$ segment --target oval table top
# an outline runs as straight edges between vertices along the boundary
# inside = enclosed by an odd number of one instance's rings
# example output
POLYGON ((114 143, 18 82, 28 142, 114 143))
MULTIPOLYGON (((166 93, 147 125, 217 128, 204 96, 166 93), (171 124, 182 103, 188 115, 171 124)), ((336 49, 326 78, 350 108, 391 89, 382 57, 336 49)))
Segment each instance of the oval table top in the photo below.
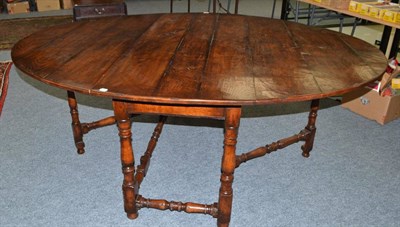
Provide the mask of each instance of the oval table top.
POLYGON ((150 14, 100 19, 91 21, 84 21, 52 27, 33 34, 17 43, 12 50, 12 59, 18 70, 43 82, 68 90, 94 95, 110 97, 116 99, 169 104, 212 105, 252 105, 311 100, 346 93, 377 79, 386 69, 387 59, 377 48, 361 40, 337 32, 286 21, 252 16, 217 14, 150 14))

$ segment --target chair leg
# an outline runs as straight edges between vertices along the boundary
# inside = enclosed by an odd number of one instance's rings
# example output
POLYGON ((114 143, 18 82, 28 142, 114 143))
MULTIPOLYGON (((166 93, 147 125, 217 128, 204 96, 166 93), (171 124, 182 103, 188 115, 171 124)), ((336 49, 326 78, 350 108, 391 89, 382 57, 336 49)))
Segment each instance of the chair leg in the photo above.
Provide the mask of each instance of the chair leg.
POLYGON ((295 16, 295 22, 298 22, 299 18, 298 13, 299 15, 300 8, 299 10, 300 5, 299 7, 299 3, 300 2, 296 1, 295 16))
MULTIPOLYGON (((188 0, 187 12, 190 13, 191 9, 191 4, 190 0, 188 0)), ((173 13, 173 0, 170 0, 170 13, 173 13)), ((210 1, 209 3, 209 9, 210 7, 210 1)))
POLYGON ((76 100, 75 93, 71 91, 67 91, 68 99, 68 103, 70 108, 70 112, 72 120, 72 128, 74 139, 75 145, 77 149, 77 153, 82 155, 85 151, 84 149, 85 145, 83 141, 83 135, 82 126, 80 122, 79 117, 77 102, 76 100))
POLYGON ((239 0, 235 0, 235 5, 234 14, 238 14, 239 4, 239 0))
POLYGON ((342 17, 338 20, 340 20, 339 25, 339 32, 342 33, 343 31, 344 18, 342 17))

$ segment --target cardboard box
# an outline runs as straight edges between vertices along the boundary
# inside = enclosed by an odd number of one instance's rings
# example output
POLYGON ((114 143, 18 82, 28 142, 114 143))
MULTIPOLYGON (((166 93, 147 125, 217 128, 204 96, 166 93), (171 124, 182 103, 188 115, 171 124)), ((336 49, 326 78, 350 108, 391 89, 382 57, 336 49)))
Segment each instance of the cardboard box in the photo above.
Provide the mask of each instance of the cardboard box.
POLYGON ((60 0, 62 10, 63 9, 72 9, 73 7, 73 1, 71 0, 60 0))
POLYGON ((372 3, 365 5, 368 6, 369 4, 369 12, 368 14, 369 16, 384 20, 385 21, 392 22, 396 22, 398 13, 400 9, 398 4, 393 3, 387 4, 381 3, 377 3, 373 4, 372 3))
POLYGON ((7 3, 6 2, 6 6, 8 14, 26 13, 28 13, 30 12, 29 7, 30 9, 29 2, 26 1, 26 2, 7 3))
POLYGON ((382 17, 382 10, 384 10, 379 7, 370 7, 369 10, 368 15, 375 18, 381 19, 382 17))
POLYGON ((354 12, 360 12, 361 6, 365 3, 376 3, 377 1, 373 2, 375 1, 369 0, 351 0, 349 4, 349 6, 348 10, 354 12))
POLYGON ((368 2, 366 3, 361 3, 360 10, 361 12, 361 7, 365 13, 370 16, 375 18, 382 19, 383 12, 385 11, 387 7, 391 7, 383 2, 368 2))
POLYGON ((382 14, 382 19, 385 21, 391 22, 395 22, 397 16, 397 12, 394 11, 389 9, 390 10, 384 10, 382 14))
POLYGON ((399 4, 395 3, 386 3, 382 1, 368 2, 368 0, 366 2, 359 0, 353 0, 352 2, 351 0, 349 7, 349 11, 357 12, 357 13, 365 15, 386 21, 391 22, 396 22, 399 10, 399 4))
POLYGON ((383 125, 387 123, 400 117, 400 95, 392 96, 380 96, 378 92, 367 87, 365 87, 344 95, 342 101, 342 107, 347 108, 352 111, 356 113, 369 119, 377 121, 379 124, 383 125))
POLYGON ((40 13, 42 11, 59 10, 60 8, 60 4, 59 0, 36 0, 37 9, 40 13))
POLYGON ((350 2, 350 0, 336 0, 334 1, 330 1, 329 5, 338 9, 348 9, 350 2))
POLYGON ((400 89, 400 78, 393 78, 391 81, 391 87, 394 89, 400 89))
POLYGON ((398 10, 397 11, 395 15, 394 22, 400 24, 400 9, 398 10))
POLYGON ((371 6, 372 8, 371 4, 373 5, 373 3, 370 3, 366 2, 367 3, 362 3, 360 4, 358 13, 362 14, 363 15, 369 15, 370 11, 371 6))
POLYGON ((313 0, 316 2, 333 7, 339 9, 347 9, 349 8, 350 0, 313 0))

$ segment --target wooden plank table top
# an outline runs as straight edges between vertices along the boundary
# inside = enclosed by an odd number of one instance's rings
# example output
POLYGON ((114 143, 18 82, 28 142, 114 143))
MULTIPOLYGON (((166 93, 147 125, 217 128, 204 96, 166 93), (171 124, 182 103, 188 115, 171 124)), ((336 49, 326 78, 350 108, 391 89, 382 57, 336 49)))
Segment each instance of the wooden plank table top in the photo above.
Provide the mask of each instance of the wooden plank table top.
POLYGON ((305 142, 301 147, 303 157, 310 157, 316 131, 316 121, 320 98, 343 94, 379 78, 386 69, 387 61, 384 55, 375 47, 361 40, 332 31, 303 25, 292 22, 251 16, 212 14, 155 14, 119 17, 80 22, 48 28, 19 41, 12 50, 12 59, 20 72, 48 84, 67 90, 75 144, 80 154, 84 152, 83 135, 92 129, 116 123, 119 131, 123 182, 124 209, 130 219, 136 219, 140 209, 145 208, 207 214, 217 219, 217 226, 224 227, 229 225, 232 211, 234 170, 243 163, 299 142, 305 142), (140 186, 147 173, 152 156, 167 116, 210 118, 224 120, 224 134, 219 195, 218 201, 210 204, 171 201, 147 198, 140 194, 140 186), (236 156, 236 147, 241 116, 242 106, 301 101, 312 100, 307 125, 296 134, 236 156), (74 92, 112 98, 114 115, 99 121, 90 123, 80 123, 74 92), (151 114, 162 115, 152 135, 145 153, 140 159, 140 164, 136 165, 132 145, 131 114, 151 114))
POLYGON ((25 38, 15 45, 12 51, 12 59, 19 70, 46 83, 66 89, 93 95, 105 96, 127 100, 163 103, 169 103, 222 105, 249 105, 308 100, 341 94, 352 90, 379 77, 386 68, 386 58, 376 48, 358 39, 331 31, 286 21, 257 17, 235 15, 201 14, 154 14, 123 17, 57 26, 25 38))

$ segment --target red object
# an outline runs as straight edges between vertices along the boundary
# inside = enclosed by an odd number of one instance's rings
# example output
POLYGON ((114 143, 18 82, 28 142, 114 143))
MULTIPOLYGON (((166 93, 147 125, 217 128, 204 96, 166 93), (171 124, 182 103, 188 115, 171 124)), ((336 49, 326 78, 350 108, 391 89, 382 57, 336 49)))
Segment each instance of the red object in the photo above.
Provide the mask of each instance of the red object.
POLYGON ((390 88, 385 88, 387 89, 383 90, 382 94, 380 95, 384 97, 387 96, 392 96, 393 94, 391 89, 390 88))
POLYGON ((9 72, 11 68, 12 64, 12 62, 11 61, 7 61, 5 62, 0 62, 0 117, 1 115, 2 109, 4 104, 7 93, 8 84, 9 72))

